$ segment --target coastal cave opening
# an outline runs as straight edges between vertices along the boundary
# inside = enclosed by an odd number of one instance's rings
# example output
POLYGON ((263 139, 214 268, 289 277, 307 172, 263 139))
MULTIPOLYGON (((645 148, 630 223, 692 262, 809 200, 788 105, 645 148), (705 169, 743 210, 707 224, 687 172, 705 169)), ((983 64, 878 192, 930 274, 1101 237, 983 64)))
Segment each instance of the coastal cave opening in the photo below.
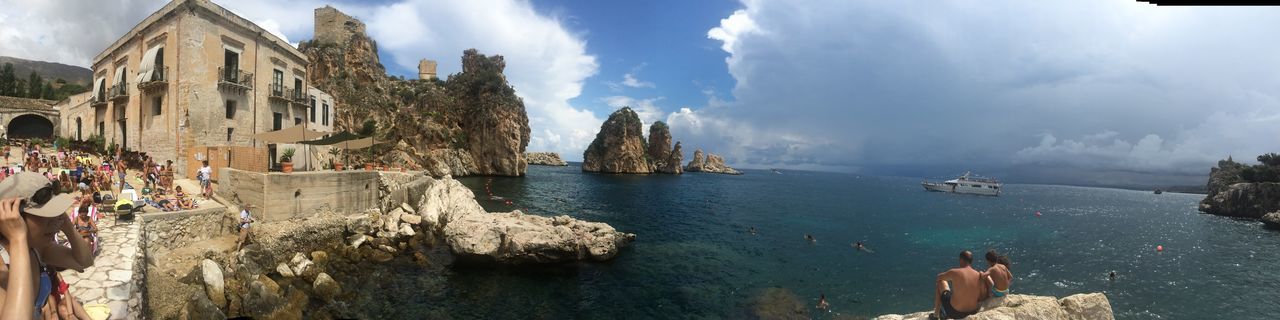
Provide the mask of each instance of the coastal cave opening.
POLYGON ((11 119, 6 128, 7 137, 11 139, 19 139, 42 138, 47 139, 53 137, 54 130, 53 123, 48 119, 42 116, 33 114, 26 114, 11 119))

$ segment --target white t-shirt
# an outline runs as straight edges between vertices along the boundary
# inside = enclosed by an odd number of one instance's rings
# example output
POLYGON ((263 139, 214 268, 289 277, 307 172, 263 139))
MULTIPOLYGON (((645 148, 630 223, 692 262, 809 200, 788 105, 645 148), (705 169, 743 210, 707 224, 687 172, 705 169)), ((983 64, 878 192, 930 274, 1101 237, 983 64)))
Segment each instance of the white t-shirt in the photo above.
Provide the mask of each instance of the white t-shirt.
POLYGON ((240 213, 241 223, 241 227, 247 227, 249 226, 250 214, 247 210, 242 210, 240 213))
POLYGON ((211 168, 208 166, 204 166, 198 170, 200 180, 210 180, 211 176, 211 168))

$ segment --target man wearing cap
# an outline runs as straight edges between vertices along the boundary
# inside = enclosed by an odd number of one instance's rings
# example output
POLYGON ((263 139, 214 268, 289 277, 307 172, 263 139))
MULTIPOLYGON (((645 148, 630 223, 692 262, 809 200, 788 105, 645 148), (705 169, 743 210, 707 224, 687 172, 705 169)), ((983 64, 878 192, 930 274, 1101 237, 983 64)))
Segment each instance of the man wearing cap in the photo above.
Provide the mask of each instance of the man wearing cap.
POLYGON ((32 172, 22 172, 0 181, 0 199, 20 198, 24 200, 22 208, 27 226, 27 233, 30 240, 30 246, 38 252, 41 260, 46 264, 55 268, 75 270, 81 272, 86 268, 93 265, 93 256, 90 246, 83 240, 65 215, 75 202, 73 194, 57 194, 57 187, 51 181, 40 174, 32 172), (56 244, 55 235, 61 231, 71 244, 71 248, 56 244))

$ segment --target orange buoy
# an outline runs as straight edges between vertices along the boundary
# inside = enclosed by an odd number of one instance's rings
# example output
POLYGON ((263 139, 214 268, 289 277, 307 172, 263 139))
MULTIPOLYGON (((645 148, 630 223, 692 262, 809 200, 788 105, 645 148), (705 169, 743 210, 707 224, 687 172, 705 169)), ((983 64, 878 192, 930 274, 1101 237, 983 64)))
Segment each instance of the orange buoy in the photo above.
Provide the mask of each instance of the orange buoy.
POLYGON ((1035 215, 1038 217, 1042 216, 1041 212, 1037 211, 1036 213, 1035 211, 1035 215))
POLYGON ((1157 245, 1157 248, 1156 248, 1158 252, 1162 252, 1164 249, 1162 245, 1157 245))

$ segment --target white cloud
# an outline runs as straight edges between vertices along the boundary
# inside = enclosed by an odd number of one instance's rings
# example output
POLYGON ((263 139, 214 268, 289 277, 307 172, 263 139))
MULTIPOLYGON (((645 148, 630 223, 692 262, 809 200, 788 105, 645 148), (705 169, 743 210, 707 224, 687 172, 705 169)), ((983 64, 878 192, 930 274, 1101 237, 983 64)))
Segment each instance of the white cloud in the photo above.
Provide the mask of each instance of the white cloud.
POLYGON ((637 88, 652 88, 656 86, 653 83, 639 80, 631 73, 624 74, 624 79, 621 84, 628 87, 637 88))
POLYGON ((1266 30, 1280 29, 1280 10, 1160 8, 1139 3, 1100 0, 1034 2, 996 1, 977 6, 962 2, 931 2, 928 6, 913 2, 750 0, 707 32, 727 55, 726 68, 736 82, 729 99, 715 102, 718 106, 690 110, 704 129, 716 121, 724 123, 707 144, 720 148, 745 150, 739 161, 761 163, 790 160, 865 167, 1008 166, 1031 164, 1148 172, 1203 173, 1217 159, 1233 153, 1238 158, 1280 148, 1275 124, 1255 121, 1280 117, 1280 73, 1280 62, 1266 52, 1280 52, 1280 43, 1258 40, 1272 37, 1266 30), (747 143, 783 146, 776 148, 749 148, 747 143))

